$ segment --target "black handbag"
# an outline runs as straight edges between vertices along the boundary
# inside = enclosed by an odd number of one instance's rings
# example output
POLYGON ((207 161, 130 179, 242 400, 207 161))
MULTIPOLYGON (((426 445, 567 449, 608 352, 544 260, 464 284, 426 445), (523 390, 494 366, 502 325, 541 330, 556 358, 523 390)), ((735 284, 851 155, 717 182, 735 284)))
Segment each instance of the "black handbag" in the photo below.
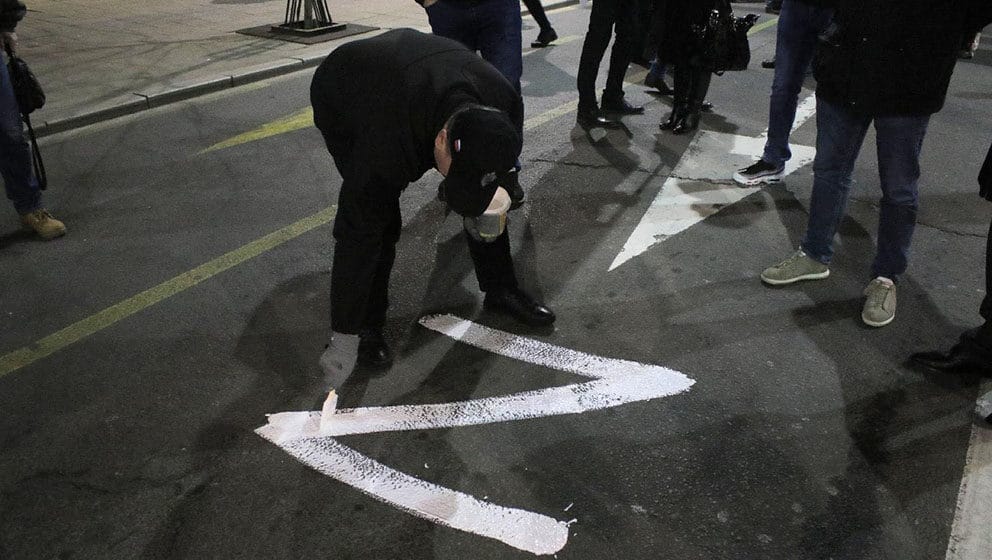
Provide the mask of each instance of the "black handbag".
POLYGON ((38 146, 36 136, 30 121, 30 113, 44 106, 46 99, 44 92, 35 76, 25 61, 13 54, 8 46, 8 70, 12 86, 18 106, 24 122, 27 126, 32 149, 32 162, 39 188, 44 191, 47 187, 47 177, 38 146))
POLYGON ((12 85, 21 114, 28 115, 44 106, 46 99, 45 93, 37 79, 25 61, 8 50, 8 69, 12 85))
POLYGON ((755 23, 759 16, 752 14, 742 17, 735 17, 730 6, 729 2, 724 2, 710 12, 708 19, 704 27, 697 31, 702 47, 702 57, 708 67, 718 76, 727 71, 742 71, 747 69, 750 61, 750 49, 748 37, 748 32, 755 23))

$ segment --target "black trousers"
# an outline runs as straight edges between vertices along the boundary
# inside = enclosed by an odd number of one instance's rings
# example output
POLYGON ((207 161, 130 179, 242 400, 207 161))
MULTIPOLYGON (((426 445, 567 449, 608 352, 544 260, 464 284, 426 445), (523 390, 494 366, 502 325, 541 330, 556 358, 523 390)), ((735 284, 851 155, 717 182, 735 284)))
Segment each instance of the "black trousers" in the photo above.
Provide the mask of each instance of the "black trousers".
POLYGON ((675 105, 687 106, 690 111, 698 112, 701 108, 709 89, 713 73, 707 68, 703 66, 697 55, 676 60, 673 70, 673 82, 674 88, 673 101, 675 105))
POLYGON ((577 76, 577 85, 579 96, 579 111, 596 107, 595 83, 601 62, 609 43, 615 27, 616 39, 611 54, 606 86, 603 93, 604 98, 616 98, 621 96, 624 77, 630 62, 635 54, 637 33, 636 23, 637 11, 637 0, 598 0, 592 3, 588 30, 585 37, 581 54, 577 76))
POLYGON ((551 28, 551 24, 547 17, 542 4, 540 0, 524 0, 524 3, 528 10, 528 11, 542 31, 551 28))
MULTIPOLYGON (((346 180, 341 189, 334 229, 336 243, 332 265, 331 296, 332 329, 339 333, 356 334, 369 330, 381 330, 385 323, 389 302, 388 290, 391 271, 396 257, 396 247, 402 228, 398 194, 403 186, 387 185, 375 180, 363 185, 352 185, 346 180)), ((491 243, 477 241, 464 232, 480 288, 483 292, 501 288, 515 288, 517 284, 507 231, 491 243)))

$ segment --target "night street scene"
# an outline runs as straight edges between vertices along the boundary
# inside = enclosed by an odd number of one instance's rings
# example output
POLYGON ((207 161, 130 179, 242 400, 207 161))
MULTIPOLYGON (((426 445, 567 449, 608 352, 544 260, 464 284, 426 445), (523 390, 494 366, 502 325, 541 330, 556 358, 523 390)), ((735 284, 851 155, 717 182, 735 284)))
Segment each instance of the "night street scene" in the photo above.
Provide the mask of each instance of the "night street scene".
POLYGON ((367 560, 992 560, 992 3, 987 0, 544 0, 0 0, 0 167, 8 206, 0 221, 0 560, 367 560))

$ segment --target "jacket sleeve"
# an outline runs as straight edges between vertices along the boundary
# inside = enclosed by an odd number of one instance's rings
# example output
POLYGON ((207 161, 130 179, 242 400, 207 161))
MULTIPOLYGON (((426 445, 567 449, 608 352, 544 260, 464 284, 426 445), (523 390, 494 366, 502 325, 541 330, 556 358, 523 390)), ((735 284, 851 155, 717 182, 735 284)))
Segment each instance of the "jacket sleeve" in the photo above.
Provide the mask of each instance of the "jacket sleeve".
POLYGON ((17 24, 24 16, 26 12, 26 8, 24 4, 18 0, 0 0, 0 32, 13 32, 17 24))
POLYGON ((992 147, 991 145, 978 178, 980 189, 981 196, 990 201, 992 201, 992 147))

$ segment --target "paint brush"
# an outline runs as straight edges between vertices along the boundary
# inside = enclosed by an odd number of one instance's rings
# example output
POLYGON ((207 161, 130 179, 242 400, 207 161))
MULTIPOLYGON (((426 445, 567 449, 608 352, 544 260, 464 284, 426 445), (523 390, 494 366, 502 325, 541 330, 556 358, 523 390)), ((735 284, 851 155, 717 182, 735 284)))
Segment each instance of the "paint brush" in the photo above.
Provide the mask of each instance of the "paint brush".
POLYGON ((321 415, 320 426, 319 430, 321 434, 326 433, 329 429, 333 415, 334 415, 337 407, 337 396, 336 391, 332 389, 329 392, 322 406, 321 415))

